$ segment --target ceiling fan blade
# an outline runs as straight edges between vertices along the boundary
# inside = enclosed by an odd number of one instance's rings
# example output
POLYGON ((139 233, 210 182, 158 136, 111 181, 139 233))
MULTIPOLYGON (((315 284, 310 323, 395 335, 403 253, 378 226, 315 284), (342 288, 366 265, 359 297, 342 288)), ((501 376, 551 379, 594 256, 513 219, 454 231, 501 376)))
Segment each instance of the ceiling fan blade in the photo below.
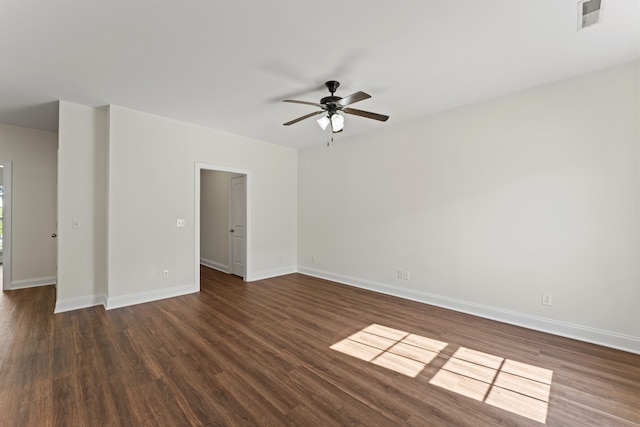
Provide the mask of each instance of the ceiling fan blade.
POLYGON ((319 111, 313 112, 298 118, 283 124, 283 125, 287 126, 293 124, 294 124, 300 121, 314 116, 317 115, 325 113, 324 109, 323 111, 319 111))
POLYGON ((388 120, 389 116, 370 112, 351 108, 345 108, 341 110, 347 114, 351 114, 360 116, 384 122, 388 120))
POLYGON ((346 106, 363 100, 371 97, 371 95, 361 91, 360 91, 343 98, 336 103, 337 104, 342 106, 346 106))
POLYGON ((300 104, 311 105, 316 106, 320 108, 325 108, 325 106, 319 103, 303 101, 295 100, 284 100, 281 102, 296 103, 300 104))
POLYGON ((292 91, 288 93, 278 96, 273 97, 268 100, 268 102, 273 103, 278 102, 282 102, 283 99, 288 99, 300 97, 303 97, 310 94, 310 93, 322 91, 324 89, 326 89, 324 83, 315 86, 292 91))

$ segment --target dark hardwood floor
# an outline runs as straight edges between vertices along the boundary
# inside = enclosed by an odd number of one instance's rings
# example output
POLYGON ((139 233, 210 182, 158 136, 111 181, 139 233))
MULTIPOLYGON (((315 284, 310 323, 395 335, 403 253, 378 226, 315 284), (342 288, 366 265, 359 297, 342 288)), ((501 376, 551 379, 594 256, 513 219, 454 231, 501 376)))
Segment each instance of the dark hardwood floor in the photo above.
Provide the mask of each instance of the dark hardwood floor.
POLYGON ((543 423, 459 393, 429 383, 461 347, 553 371, 545 423, 554 426, 640 426, 640 356, 503 324, 297 274, 252 283, 203 267, 201 293, 108 311, 98 307, 54 315, 55 290, 52 286, 4 292, 0 299, 0 426, 343 426, 350 425, 373 426, 537 426, 543 423), (329 348, 336 343, 374 323, 448 344, 414 378, 329 348))

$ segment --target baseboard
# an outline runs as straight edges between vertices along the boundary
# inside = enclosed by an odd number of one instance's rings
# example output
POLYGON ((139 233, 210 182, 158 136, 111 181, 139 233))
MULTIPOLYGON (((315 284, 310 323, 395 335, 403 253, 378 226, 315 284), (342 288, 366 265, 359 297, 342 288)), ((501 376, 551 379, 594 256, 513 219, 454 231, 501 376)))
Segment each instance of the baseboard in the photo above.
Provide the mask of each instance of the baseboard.
POLYGON ((200 264, 201 264, 214 269, 220 271, 227 273, 229 273, 229 266, 222 264, 209 260, 201 258, 200 260, 200 264))
POLYGON ((10 286, 6 290, 12 290, 28 288, 55 284, 58 278, 54 277, 49 277, 19 280, 12 281, 10 286))
POLYGON ((298 272, 297 266, 290 266, 274 269, 266 270, 255 272, 247 275, 246 281, 250 282, 254 281, 261 280, 298 272))
MULTIPOLYGON (((287 267, 279 268, 275 269, 265 270, 253 273, 247 273, 247 277, 245 279, 247 282, 261 280, 297 272, 297 266, 289 266, 287 267)), ((230 273, 229 266, 224 265, 207 259, 201 258, 199 263, 201 264, 225 273, 230 273)))
POLYGON ((633 353, 640 354, 640 337, 629 336, 596 329, 588 327, 501 309, 465 301, 397 287, 375 282, 337 274, 302 266, 297 269, 299 273, 381 293, 444 308, 539 331, 604 346, 633 353))
POLYGON ((95 295, 91 295, 80 297, 61 300, 56 301, 56 304, 54 309, 54 313, 59 313, 81 309, 87 308, 99 305, 106 305, 106 294, 97 294, 95 295))
POLYGON ((107 297, 105 307, 108 310, 134 305, 184 295, 197 292, 200 290, 199 285, 188 284, 190 285, 187 285, 163 289, 113 297, 107 297))

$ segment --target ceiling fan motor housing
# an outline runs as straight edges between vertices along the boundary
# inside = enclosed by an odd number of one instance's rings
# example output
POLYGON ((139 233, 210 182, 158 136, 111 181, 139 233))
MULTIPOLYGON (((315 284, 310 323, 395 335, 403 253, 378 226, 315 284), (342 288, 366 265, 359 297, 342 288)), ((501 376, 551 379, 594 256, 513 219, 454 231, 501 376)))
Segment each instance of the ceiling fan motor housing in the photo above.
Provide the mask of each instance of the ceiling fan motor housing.
POLYGON ((335 103, 336 103, 342 99, 342 97, 334 96, 328 96, 321 99, 320 103, 327 106, 328 107, 332 106, 336 107, 335 103))

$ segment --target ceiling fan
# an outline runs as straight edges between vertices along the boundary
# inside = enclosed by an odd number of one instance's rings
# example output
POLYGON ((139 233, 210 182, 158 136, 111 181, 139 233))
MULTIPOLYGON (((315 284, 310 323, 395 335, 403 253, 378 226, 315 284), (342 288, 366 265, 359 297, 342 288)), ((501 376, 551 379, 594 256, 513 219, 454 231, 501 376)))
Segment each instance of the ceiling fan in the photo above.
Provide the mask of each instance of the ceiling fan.
POLYGON ((340 84, 338 81, 327 81, 325 84, 332 95, 321 98, 319 103, 295 100, 283 100, 283 102, 295 103, 315 106, 321 108, 321 110, 308 114, 285 123, 283 125, 288 126, 308 118, 318 115, 327 113, 317 121, 320 127, 325 131, 330 124, 333 133, 341 132, 344 127, 344 117, 340 112, 359 116, 384 122, 388 120, 389 116, 346 107, 352 104, 369 98, 372 96, 361 91, 352 94, 344 98, 334 95, 340 84))

